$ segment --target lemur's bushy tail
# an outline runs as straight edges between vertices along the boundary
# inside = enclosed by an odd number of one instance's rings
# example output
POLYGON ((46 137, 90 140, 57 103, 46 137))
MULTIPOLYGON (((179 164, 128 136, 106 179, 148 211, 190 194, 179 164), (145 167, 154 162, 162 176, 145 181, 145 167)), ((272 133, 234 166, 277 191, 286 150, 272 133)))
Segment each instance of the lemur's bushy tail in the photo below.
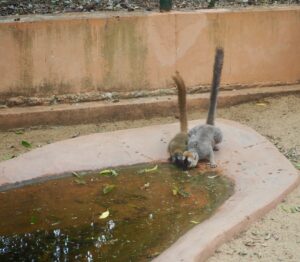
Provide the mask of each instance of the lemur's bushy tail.
POLYGON ((177 73, 173 76, 172 77, 177 87, 178 91, 178 100, 179 112, 180 126, 181 132, 185 132, 186 133, 188 129, 187 115, 186 102, 186 87, 184 82, 178 71, 175 72, 177 73))
POLYGON ((206 123, 212 125, 214 125, 215 115, 217 104, 217 97, 221 78, 222 68, 223 66, 224 52, 222 48, 217 48, 216 50, 214 64, 213 73, 213 77, 211 87, 210 101, 208 115, 206 123))

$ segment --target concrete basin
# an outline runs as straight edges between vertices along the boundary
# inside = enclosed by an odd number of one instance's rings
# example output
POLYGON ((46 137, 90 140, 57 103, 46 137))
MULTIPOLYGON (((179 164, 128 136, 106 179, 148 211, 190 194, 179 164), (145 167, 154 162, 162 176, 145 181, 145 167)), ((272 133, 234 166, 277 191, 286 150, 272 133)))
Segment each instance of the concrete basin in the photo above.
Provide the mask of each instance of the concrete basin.
MULTIPOLYGON (((274 207, 294 188, 299 184, 299 173, 285 157, 266 139, 251 129, 232 121, 218 119, 217 124, 223 130, 224 140, 220 146, 220 151, 216 152, 216 159, 222 173, 235 181, 235 193, 207 220, 196 226, 180 238, 169 248, 153 261, 203 261, 209 257, 217 247, 274 207)), ((66 174, 73 171, 94 170, 109 167, 134 164, 155 161, 163 161, 168 158, 167 149, 167 143, 179 129, 179 123, 159 125, 89 135, 54 143, 31 151, 16 158, 0 163, 0 190, 28 183, 37 179, 46 179, 52 176, 66 174)), ((189 128, 204 121, 203 120, 189 121, 189 128)))

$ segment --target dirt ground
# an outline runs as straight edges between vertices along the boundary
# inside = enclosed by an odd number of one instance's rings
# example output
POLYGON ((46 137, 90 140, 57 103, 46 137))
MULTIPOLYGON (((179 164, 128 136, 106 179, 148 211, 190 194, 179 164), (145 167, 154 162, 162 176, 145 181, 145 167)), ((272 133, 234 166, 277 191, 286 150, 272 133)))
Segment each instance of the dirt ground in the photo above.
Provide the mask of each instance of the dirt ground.
MULTIPOLYGON (((237 236, 234 240, 230 241, 219 248, 214 255, 207 261, 211 262, 220 261, 224 262, 245 261, 300 261, 300 213, 294 207, 300 206, 300 187, 298 187, 278 206, 244 232, 237 236)), ((284 97, 270 98, 259 101, 252 102, 218 110, 218 117, 233 120, 248 125, 266 137, 277 146, 278 149, 295 164, 300 162, 300 95, 292 95, 284 97)), ((13 130, 8 132, 0 132, 0 161, 6 160, 16 156, 37 147, 57 141, 91 133, 100 132, 104 132, 122 129, 139 127, 156 124, 169 123, 176 121, 174 117, 156 118, 149 120, 126 121, 111 123, 102 123, 85 125, 65 126, 41 127, 26 129, 13 130), (28 142, 31 146, 30 148, 24 147, 22 141, 28 142)), ((204 118, 207 112, 192 112, 188 115, 190 120, 195 119, 204 118)))
MULTIPOLYGON (((149 11, 159 11, 159 0, 24 0, 20 1, 12 0, 0 0, 0 16, 32 14, 53 14, 75 12, 115 11, 125 11, 132 12, 136 10, 149 11)), ((192 10, 212 8, 243 8, 257 6, 263 7, 267 6, 272 7, 287 5, 295 5, 299 4, 299 0, 281 0, 277 1, 273 0, 245 0, 241 1, 223 0, 212 1, 208 0, 172 0, 173 10, 192 10)))

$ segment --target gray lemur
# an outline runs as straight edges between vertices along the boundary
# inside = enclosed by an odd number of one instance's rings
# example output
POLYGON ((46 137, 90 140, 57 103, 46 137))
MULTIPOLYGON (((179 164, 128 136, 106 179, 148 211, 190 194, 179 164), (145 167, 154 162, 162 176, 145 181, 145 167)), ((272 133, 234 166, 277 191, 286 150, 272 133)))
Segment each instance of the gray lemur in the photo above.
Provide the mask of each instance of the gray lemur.
POLYGON ((189 168, 197 166, 199 160, 208 159, 212 168, 217 167, 214 157, 214 151, 218 150, 216 145, 222 141, 222 133, 219 128, 214 126, 215 114, 217 103, 217 98, 220 82, 223 63, 224 53, 222 48, 217 48, 216 51, 213 71, 213 75, 210 98, 210 102, 208 114, 206 124, 197 125, 188 132, 188 150, 184 154, 187 167, 189 168))
POLYGON ((187 118, 186 101, 186 87, 184 82, 182 78, 179 73, 180 72, 176 72, 175 76, 172 77, 177 87, 178 91, 178 102, 179 112, 180 128, 180 132, 175 135, 169 143, 168 147, 168 151, 170 155, 170 158, 171 162, 179 167, 185 167, 185 158, 182 154, 187 150, 188 136, 187 130, 188 128, 187 118))

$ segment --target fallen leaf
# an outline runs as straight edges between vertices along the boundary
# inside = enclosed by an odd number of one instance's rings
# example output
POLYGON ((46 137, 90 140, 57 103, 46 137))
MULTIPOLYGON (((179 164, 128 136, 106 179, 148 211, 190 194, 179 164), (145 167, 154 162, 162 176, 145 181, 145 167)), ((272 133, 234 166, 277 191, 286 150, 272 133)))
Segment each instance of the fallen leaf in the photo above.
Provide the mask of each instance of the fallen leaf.
POLYGON ((29 141, 22 140, 21 143, 21 145, 27 148, 31 148, 32 147, 31 143, 27 142, 29 141))
POLYGON ((99 174, 99 175, 110 176, 118 176, 118 174, 116 170, 110 169, 105 169, 107 170, 102 170, 99 174))
POLYGON ((296 206, 295 209, 297 212, 300 212, 300 206, 296 206))
POLYGON ((73 180, 75 181, 75 182, 80 185, 84 185, 87 183, 82 179, 77 178, 73 180))
POLYGON ((139 174, 152 172, 157 171, 158 167, 158 165, 156 165, 152 168, 146 168, 138 171, 139 174))
POLYGON ((248 241, 244 243, 245 246, 252 247, 256 245, 253 241, 248 241))
POLYGON ((86 184, 86 181, 84 181, 83 177, 79 174, 76 172, 72 172, 72 175, 76 178, 74 180, 77 184, 84 185, 86 184))
POLYGON ((288 213, 289 211, 285 206, 281 205, 281 209, 286 212, 288 213))
POLYGON ((7 160, 17 157, 14 155, 12 155, 8 154, 10 155, 5 155, 3 158, 3 160, 7 160))
POLYGON ((145 183, 143 187, 145 188, 145 189, 150 187, 150 183, 148 182, 146 183, 145 183))
POLYGON ((290 207, 291 214, 292 213, 294 213, 299 212, 294 208, 296 207, 290 207))
POLYGON ((215 176, 208 176, 209 179, 212 179, 218 177, 218 175, 213 175, 215 176))
POLYGON ((156 253, 149 254, 148 253, 147 258, 151 259, 156 257, 159 256, 160 253, 158 252, 154 252, 156 253))
POLYGON ((106 185, 103 189, 103 194, 107 194, 113 190, 116 186, 114 185, 106 185))
POLYGON ((82 179, 82 176, 80 175, 76 172, 72 172, 72 175, 80 179, 82 179))
POLYGON ((267 233, 264 239, 265 240, 269 240, 271 238, 271 234, 269 233, 267 233))
POLYGON ((300 212, 300 206, 289 206, 291 207, 281 205, 281 209, 286 212, 289 213, 293 213, 300 212))
POLYGON ((50 225, 53 226, 60 224, 60 222, 55 222, 50 225))
POLYGON ((15 134, 20 135, 25 133, 25 131, 23 130, 17 130, 16 129, 15 134))
POLYGON ((192 220, 193 221, 189 221, 194 224, 199 224, 200 222, 192 220))
POLYGON ((32 216, 30 220, 30 224, 33 225, 37 223, 37 217, 36 216, 32 216))
POLYGON ((177 186, 173 186, 172 191, 172 192, 174 196, 177 195, 179 190, 177 186))
POLYGON ((158 165, 155 165, 153 168, 145 169, 146 174, 148 172, 152 172, 157 170, 158 169, 158 165))
POLYGON ((176 196, 174 195, 179 195, 185 198, 190 196, 190 194, 182 189, 178 188, 177 186, 173 186, 172 191, 173 195, 176 196))
POLYGON ((71 136, 71 138, 75 138, 79 136, 80 134, 80 132, 77 132, 71 136))
POLYGON ((110 213, 109 214, 109 210, 108 210, 104 212, 99 216, 99 219, 104 219, 108 217, 110 213))
POLYGON ((139 187, 143 190, 144 189, 148 189, 150 187, 150 183, 149 182, 145 183, 142 187, 139 187))
POLYGON ((178 193, 183 197, 186 198, 190 196, 191 195, 187 192, 181 189, 180 189, 178 193))
POLYGON ((261 106, 267 106, 267 104, 266 103, 260 102, 261 103, 256 103, 256 105, 261 106))

